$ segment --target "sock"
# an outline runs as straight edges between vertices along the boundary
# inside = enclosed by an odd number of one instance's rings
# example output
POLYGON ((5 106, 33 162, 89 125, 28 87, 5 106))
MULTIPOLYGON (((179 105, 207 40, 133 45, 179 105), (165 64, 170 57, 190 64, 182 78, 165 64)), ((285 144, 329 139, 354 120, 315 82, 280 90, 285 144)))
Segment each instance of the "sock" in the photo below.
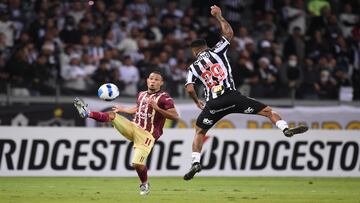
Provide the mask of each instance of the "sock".
POLYGON ((147 175, 147 168, 146 166, 142 169, 144 170, 137 169, 136 167, 136 170, 140 179, 141 183, 145 184, 146 183, 147 183, 148 176, 147 175))
POLYGON ((108 122, 110 120, 109 115, 109 113, 105 112, 90 112, 89 115, 90 118, 92 118, 97 121, 102 122, 108 122))
POLYGON ((288 125, 286 121, 282 120, 278 120, 276 123, 276 126, 282 131, 287 128, 288 128, 288 125))
POLYGON ((200 160, 201 156, 199 155, 202 155, 198 152, 192 152, 192 163, 200 163, 200 160))

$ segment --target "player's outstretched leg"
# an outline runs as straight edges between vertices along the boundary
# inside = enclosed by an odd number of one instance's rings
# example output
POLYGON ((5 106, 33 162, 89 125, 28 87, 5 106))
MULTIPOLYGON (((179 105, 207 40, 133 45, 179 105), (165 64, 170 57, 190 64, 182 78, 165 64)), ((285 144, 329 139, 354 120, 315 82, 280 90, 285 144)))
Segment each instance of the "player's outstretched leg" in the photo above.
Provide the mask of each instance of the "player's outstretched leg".
POLYGON ((185 179, 183 180, 191 180, 194 176, 197 173, 201 171, 201 167, 202 168, 200 163, 198 162, 194 162, 196 163, 193 163, 189 171, 187 171, 189 172, 185 174, 183 178, 185 179))
POLYGON ((295 135, 296 134, 300 134, 305 132, 309 129, 308 128, 307 126, 301 126, 303 125, 296 127, 292 128, 288 128, 284 129, 284 131, 283 132, 286 137, 291 137, 295 135))
POLYGON ((281 119, 281 117, 277 112, 273 111, 271 107, 267 106, 257 114, 268 117, 272 122, 274 124, 281 130, 282 130, 285 136, 287 137, 291 137, 295 135, 296 134, 300 134, 305 132, 309 129, 307 128, 309 127, 300 125, 300 126, 292 128, 289 128, 287 122, 281 119))
POLYGON ((78 111, 78 112, 80 116, 80 117, 85 118, 89 117, 90 111, 87 104, 81 99, 77 97, 74 100, 74 105, 78 111))

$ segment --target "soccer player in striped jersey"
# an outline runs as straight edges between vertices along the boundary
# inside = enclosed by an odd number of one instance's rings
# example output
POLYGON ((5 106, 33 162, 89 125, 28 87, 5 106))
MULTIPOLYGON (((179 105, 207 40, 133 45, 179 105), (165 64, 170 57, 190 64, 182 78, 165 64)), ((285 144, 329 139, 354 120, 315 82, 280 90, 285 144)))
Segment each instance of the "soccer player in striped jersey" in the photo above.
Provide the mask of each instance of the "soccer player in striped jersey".
POLYGON ((222 35, 220 40, 213 48, 209 48, 205 40, 201 39, 196 40, 191 43, 191 49, 196 59, 189 67, 185 88, 195 103, 202 111, 197 119, 196 126, 196 131, 192 148, 192 165, 189 171, 184 176, 184 180, 191 180, 195 174, 201 171, 201 166, 200 161, 203 138, 211 127, 218 121, 225 116, 232 113, 255 114, 268 117, 287 137, 291 137, 296 134, 303 133, 309 129, 305 126, 300 126, 293 128, 289 128, 287 122, 281 119, 280 115, 272 110, 272 108, 252 98, 246 97, 236 90, 233 79, 231 67, 227 58, 226 53, 233 35, 233 31, 230 25, 222 16, 221 9, 217 5, 211 6, 211 13, 219 22, 221 27, 222 35), (197 95, 194 89, 194 84, 196 80, 200 80, 205 87, 205 92, 206 104, 202 101, 198 99, 197 95))
POLYGON ((161 91, 161 87, 163 84, 163 78, 159 71, 151 73, 147 79, 147 91, 143 91, 138 94, 137 105, 131 108, 126 108, 119 106, 115 106, 111 112, 94 112, 90 111, 85 103, 81 99, 77 98, 75 99, 74 104, 78 111, 81 117, 94 119, 100 122, 111 122, 115 129, 126 138, 134 143, 134 157, 132 161, 133 166, 137 172, 141 182, 140 187, 140 195, 145 195, 149 193, 150 189, 147 174, 146 159, 151 151, 155 141, 157 141, 162 134, 165 121, 165 119, 178 120, 179 116, 175 108, 173 100, 168 93, 161 91), (118 112, 121 112, 134 115, 132 122, 117 113, 118 112))

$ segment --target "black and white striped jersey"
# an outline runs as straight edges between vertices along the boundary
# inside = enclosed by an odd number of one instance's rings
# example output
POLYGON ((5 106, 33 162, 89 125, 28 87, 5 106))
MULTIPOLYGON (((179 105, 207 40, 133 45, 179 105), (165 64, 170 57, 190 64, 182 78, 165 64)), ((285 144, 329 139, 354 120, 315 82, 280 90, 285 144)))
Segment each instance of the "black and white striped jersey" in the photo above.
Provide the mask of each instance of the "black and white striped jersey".
POLYGON ((232 90, 236 90, 231 71, 231 67, 227 58, 226 53, 228 48, 230 44, 227 39, 223 36, 219 42, 212 48, 203 51, 199 53, 196 60, 190 65, 188 69, 188 73, 185 86, 192 83, 199 79, 205 87, 205 95, 206 101, 217 98, 221 95, 228 91, 232 90))

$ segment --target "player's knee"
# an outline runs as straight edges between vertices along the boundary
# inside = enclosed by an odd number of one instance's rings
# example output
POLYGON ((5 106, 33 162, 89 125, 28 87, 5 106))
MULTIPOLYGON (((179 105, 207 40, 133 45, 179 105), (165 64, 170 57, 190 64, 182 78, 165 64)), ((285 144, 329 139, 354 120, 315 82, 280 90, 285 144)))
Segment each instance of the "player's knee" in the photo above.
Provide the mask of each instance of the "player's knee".
POLYGON ((137 170, 143 170, 145 166, 140 164, 132 163, 132 167, 137 170))
POLYGON ((116 116, 116 113, 114 112, 108 112, 109 116, 110 121, 111 120, 114 120, 116 116))
POLYGON ((257 114, 268 117, 271 117, 273 112, 271 107, 268 106, 266 107, 257 114))
POLYGON ((199 127, 196 127, 196 134, 200 135, 205 136, 207 132, 207 130, 199 127))

